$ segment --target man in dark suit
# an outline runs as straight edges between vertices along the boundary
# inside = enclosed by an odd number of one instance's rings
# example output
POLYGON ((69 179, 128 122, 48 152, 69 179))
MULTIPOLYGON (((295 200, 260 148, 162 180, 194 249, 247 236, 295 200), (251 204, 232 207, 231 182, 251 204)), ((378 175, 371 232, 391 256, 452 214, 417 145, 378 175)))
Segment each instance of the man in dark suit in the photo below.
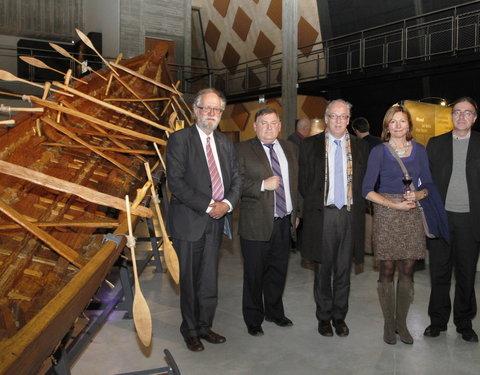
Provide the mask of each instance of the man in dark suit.
POLYGON ((304 138, 308 137, 310 134, 311 128, 311 124, 310 120, 306 118, 302 118, 302 119, 297 120, 296 127, 296 131, 288 136, 287 140, 288 140, 294 143, 299 147, 304 138))
POLYGON ((329 103, 325 112, 326 132, 305 139, 300 149, 299 160, 299 191, 303 198, 303 238, 302 253, 303 257, 315 263, 314 297, 316 304, 316 316, 319 322, 317 331, 324 336, 333 336, 332 323, 338 336, 346 336, 350 333, 345 321, 347 312, 350 287, 350 273, 353 253, 355 253, 355 264, 363 264, 365 213, 365 202, 361 193, 362 182, 366 167, 369 145, 346 131, 350 116, 351 103, 338 99, 329 103))
POLYGON ((242 312, 249 333, 254 336, 260 336, 264 333, 261 325, 264 319, 283 327, 293 326, 292 321, 285 316, 282 297, 285 285, 291 239, 291 233, 294 234, 296 225, 298 170, 298 148, 290 142, 276 139, 282 127, 276 110, 270 107, 264 107, 255 114, 254 130, 258 136, 237 145, 239 167, 243 182, 240 206, 239 233, 242 252, 244 260, 244 276, 242 312))
POLYGON ((452 113, 453 131, 430 139, 427 149, 433 181, 437 186, 444 202, 448 217, 451 241, 450 245, 442 239, 428 240, 430 260, 431 292, 428 310, 431 322, 423 334, 428 337, 438 337, 441 331, 446 331, 451 311, 450 291, 452 272, 454 267, 456 280, 453 313, 453 318, 456 329, 465 341, 478 343, 478 336, 471 326, 477 310, 474 285, 480 245, 480 233, 478 226, 480 219, 480 134, 470 131, 477 118, 477 105, 474 100, 468 97, 462 97, 453 104, 452 113))
POLYGON ((225 343, 225 338, 211 330, 214 315, 217 303, 217 280, 218 252, 224 230, 232 234, 230 213, 239 199, 241 182, 235 150, 233 144, 228 137, 216 130, 226 103, 225 96, 214 89, 204 89, 197 94, 193 107, 196 119, 196 125, 173 133, 168 140, 167 149, 167 179, 171 193, 167 224, 169 232, 178 255, 180 268, 180 302, 183 321, 180 330, 189 349, 193 351, 200 351, 204 349, 200 338, 212 343, 225 343))

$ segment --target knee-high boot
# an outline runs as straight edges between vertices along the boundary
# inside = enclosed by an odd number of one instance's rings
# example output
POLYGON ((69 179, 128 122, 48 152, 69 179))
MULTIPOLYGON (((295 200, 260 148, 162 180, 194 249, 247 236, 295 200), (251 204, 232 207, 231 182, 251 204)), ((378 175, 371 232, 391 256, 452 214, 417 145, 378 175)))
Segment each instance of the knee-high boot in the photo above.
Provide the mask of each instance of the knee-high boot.
POLYGON ((395 292, 393 282, 378 282, 377 291, 384 318, 384 342, 388 344, 396 344, 395 321, 395 292))
POLYGON ((397 288, 397 295, 396 318, 396 330, 400 337, 401 341, 407 344, 413 344, 414 341, 407 327, 406 321, 410 305, 413 301, 414 289, 414 282, 398 281, 397 288))

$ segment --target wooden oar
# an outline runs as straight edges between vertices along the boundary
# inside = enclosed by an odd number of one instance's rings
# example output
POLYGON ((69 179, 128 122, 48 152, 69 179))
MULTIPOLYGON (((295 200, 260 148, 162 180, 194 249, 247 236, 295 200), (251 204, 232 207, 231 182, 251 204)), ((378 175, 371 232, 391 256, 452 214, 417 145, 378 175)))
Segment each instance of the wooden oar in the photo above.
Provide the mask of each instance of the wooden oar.
POLYGON ((140 179, 135 172, 122 164, 115 159, 107 155, 79 137, 64 127, 52 120, 46 116, 44 116, 40 119, 45 122, 54 128, 85 147, 89 149, 106 160, 107 160, 125 172, 129 174, 133 177, 139 180, 140 179))
POLYGON ((5 106, 2 104, 0 104, 0 112, 32 112, 30 113, 44 112, 44 108, 38 107, 31 108, 27 107, 15 107, 5 106))
POLYGON ((40 99, 32 96, 31 100, 35 103, 54 110, 61 111, 68 114, 82 119, 102 126, 111 130, 115 131, 131 136, 135 138, 158 143, 162 145, 166 145, 166 141, 162 139, 145 134, 137 132, 132 130, 111 124, 105 121, 78 111, 58 105, 49 101, 40 99))
MULTIPOLYGON (((112 147, 106 147, 94 146, 97 150, 117 152, 119 153, 136 154, 151 155, 155 155, 155 152, 150 150, 134 149, 127 149, 112 147)), ((55 146, 69 148, 73 148, 86 149, 87 147, 80 145, 72 144, 68 144, 56 142, 43 142, 42 145, 47 146, 55 146)))
POLYGON ((68 246, 63 243, 27 220, 19 213, 11 207, 0 200, 0 211, 1 211, 38 238, 49 246, 57 253, 69 261, 76 266, 80 268, 87 263, 87 259, 82 256, 68 246))
MULTIPOLYGON (((75 29, 78 35, 83 42, 96 53, 105 64, 108 67, 110 67, 110 63, 106 60, 103 57, 98 51, 90 40, 87 35, 86 35, 80 30, 76 28, 77 29, 75 29)), ((120 76, 119 75, 113 68, 112 71, 116 76, 120 76)))
POLYGON ((15 124, 15 120, 14 119, 10 119, 8 120, 4 120, 0 121, 0 124, 3 125, 13 125, 15 124))
POLYGON ((53 82, 54 85, 61 88, 66 91, 76 95, 107 108, 140 121, 165 131, 172 132, 172 129, 161 125, 142 116, 136 114, 132 112, 108 103, 75 89, 69 87, 59 82, 53 82))
MULTIPOLYGON (((75 227, 98 228, 113 228, 119 226, 119 222, 114 220, 87 220, 69 221, 47 222, 39 222, 29 218, 25 217, 26 220, 34 224, 38 227, 75 227)), ((0 224, 0 230, 8 230, 17 229, 22 227, 20 224, 0 224)))
POLYGON ((151 314, 145 298, 141 290, 138 276, 135 252, 135 238, 133 237, 133 233, 130 212, 129 196, 127 194, 125 197, 127 215, 129 236, 127 239, 127 245, 129 248, 131 253, 134 282, 134 288, 135 290, 133 304, 133 318, 138 337, 144 346, 147 347, 151 345, 152 331, 152 325, 151 314))
POLYGON ((157 144, 154 142, 153 144, 160 161, 161 161, 161 163, 163 167, 164 171, 166 171, 166 165, 162 156, 159 149, 157 144))
POLYGON ((107 102, 137 102, 142 101, 149 102, 166 101, 171 99, 164 97, 159 97, 157 98, 145 98, 141 99, 123 98, 104 98, 103 100, 107 102))
MULTIPOLYGON (((0 80, 9 81, 16 81, 25 83, 45 90, 45 86, 40 84, 28 81, 29 80, 22 79, 4 70, 0 70, 0 80)), ((50 89, 54 92, 71 97, 73 97, 73 95, 60 90, 52 89, 50 89)))
POLYGON ((180 280, 179 269, 179 263, 178 259, 177 254, 171 242, 167 233, 158 200, 158 196, 156 191, 151 172, 148 162, 144 163, 144 164, 148 179, 151 183, 150 189, 157 216, 162 234, 163 242, 163 247, 164 255, 168 271, 177 285, 180 280))
MULTIPOLYGON (((29 64, 36 67, 43 69, 48 69, 53 71, 63 76, 65 76, 66 73, 51 67, 46 64, 40 60, 36 58, 28 56, 20 56, 20 59, 29 64)), ((72 76, 71 78, 75 80, 84 84, 89 84, 85 81, 72 76)))
MULTIPOLYGON (((96 203, 100 205, 112 207, 124 211, 125 209, 125 202, 123 199, 99 192, 93 189, 61 179, 15 164, 0 160, 0 173, 2 173, 62 192, 76 195, 90 202, 96 203)), ((153 212, 148 208, 143 206, 139 206, 132 210, 135 215, 143 217, 153 217, 153 212)))
POLYGON ((103 76, 94 70, 89 66, 88 65, 84 65, 81 61, 77 59, 73 56, 67 51, 63 48, 54 43, 49 43, 49 45, 59 53, 64 56, 71 59, 76 62, 82 66, 86 66, 87 69, 98 76, 102 79, 106 81, 107 81, 107 78, 103 76))
POLYGON ((141 74, 122 65, 114 63, 111 63, 111 65, 132 75, 145 81, 162 88, 173 93, 177 93, 173 89, 166 85, 156 81, 141 74))

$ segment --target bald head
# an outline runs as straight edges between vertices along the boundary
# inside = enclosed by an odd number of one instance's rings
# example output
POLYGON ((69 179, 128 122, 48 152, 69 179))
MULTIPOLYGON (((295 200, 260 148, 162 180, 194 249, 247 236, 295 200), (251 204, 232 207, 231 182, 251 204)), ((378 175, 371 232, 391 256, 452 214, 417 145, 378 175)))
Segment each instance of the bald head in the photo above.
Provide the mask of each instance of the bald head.
POLYGON ((307 119, 303 118, 303 119, 298 120, 296 126, 296 131, 302 135, 304 137, 308 137, 310 134, 311 127, 311 123, 309 119, 307 119))

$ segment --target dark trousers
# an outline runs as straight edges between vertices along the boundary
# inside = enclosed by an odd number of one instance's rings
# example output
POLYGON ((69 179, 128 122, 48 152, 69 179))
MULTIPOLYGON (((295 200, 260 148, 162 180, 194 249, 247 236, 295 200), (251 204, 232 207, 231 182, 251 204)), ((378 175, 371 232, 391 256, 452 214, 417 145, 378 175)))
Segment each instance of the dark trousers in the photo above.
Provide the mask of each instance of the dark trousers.
POLYGON ((284 310, 282 297, 285 285, 287 273, 291 239, 290 232, 290 216, 281 219, 275 220, 271 237, 269 241, 255 241, 240 239, 241 247, 244 260, 244 276, 242 310, 245 323, 249 328, 256 327, 261 325, 265 316, 273 319, 284 317, 284 310))
POLYGON ((217 304, 217 285, 218 253, 222 238, 224 222, 224 218, 220 220, 216 220, 209 218, 204 234, 198 241, 189 241, 171 238, 179 259, 180 271, 180 302, 182 318, 182 323, 180 329, 181 333, 185 337, 197 336, 203 334, 211 328, 217 304))
POLYGON ((323 231, 321 254, 321 263, 315 263, 314 297, 316 304, 316 315, 318 320, 344 319, 348 311, 348 302, 350 287, 350 277, 353 249, 353 230, 352 225, 353 215, 344 207, 340 210, 336 208, 332 208, 324 207, 323 231))
POLYGON ((459 213, 447 212, 449 222, 451 238, 451 246, 442 239, 428 240, 429 245, 431 286, 431 291, 428 312, 433 326, 443 326, 448 323, 451 310, 450 292, 452 273, 453 268, 455 273, 455 292, 453 312, 454 323, 459 329, 472 328, 471 320, 475 317, 477 309, 474 286, 475 282, 476 267, 479 255, 480 243, 475 240, 474 235, 475 227, 479 223, 473 223, 469 213, 459 213))

